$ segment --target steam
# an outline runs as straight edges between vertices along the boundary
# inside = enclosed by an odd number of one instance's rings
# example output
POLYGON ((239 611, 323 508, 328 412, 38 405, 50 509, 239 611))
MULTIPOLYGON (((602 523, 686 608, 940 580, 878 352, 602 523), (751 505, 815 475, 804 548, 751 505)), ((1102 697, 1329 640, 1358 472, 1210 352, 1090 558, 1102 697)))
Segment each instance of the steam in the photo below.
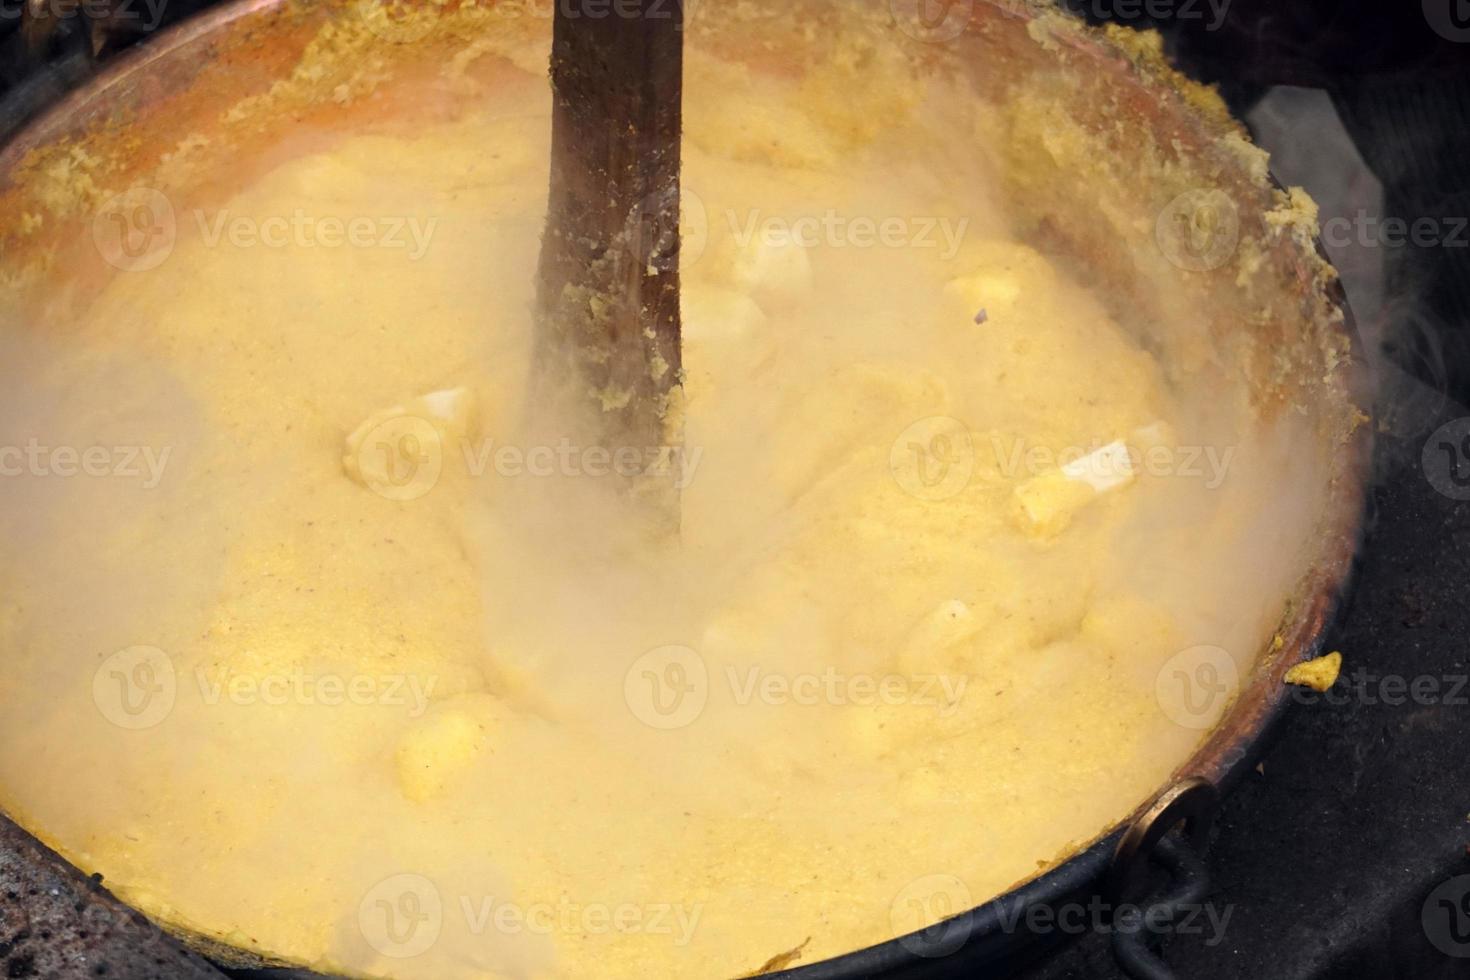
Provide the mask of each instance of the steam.
POLYGON ((1363 341, 1361 348, 1373 377, 1377 421, 1383 431, 1412 442, 1425 436, 1451 406, 1449 374, 1441 339, 1444 330, 1422 293, 1428 284, 1400 263, 1390 279, 1390 266, 1408 246, 1387 244, 1375 230, 1388 217, 1411 218, 1389 214, 1382 184, 1363 159, 1326 91, 1283 86, 1272 89, 1247 119, 1257 140, 1272 155, 1272 171, 1285 184, 1303 186, 1319 204, 1324 246, 1331 261, 1338 268, 1363 341), (1416 374, 1405 368, 1405 362, 1419 366, 1416 374))
MULTIPOLYGON (((1005 165, 971 138, 993 120, 970 92, 916 82, 888 45, 865 48, 812 65, 801 99, 766 79, 769 113, 750 112, 752 72, 703 53, 691 59, 686 188, 704 203, 708 240, 684 269, 687 393, 682 534, 674 540, 628 518, 626 483, 564 462, 559 446, 594 447, 580 421, 528 399, 534 268, 544 210, 548 100, 538 74, 497 77, 499 97, 411 132, 311 142, 215 213, 291 216, 304 199, 433 231, 417 250, 269 248, 232 238, 225 223, 186 224, 165 276, 119 274, 90 308, 32 311, 0 336, 0 444, 146 445, 171 451, 153 488, 31 476, 0 483, 0 525, 15 555, 4 567, 1 801, 142 905, 299 959, 409 977, 634 971, 676 957, 689 975, 734 975, 802 942, 812 923, 789 921, 789 895, 824 894, 811 958, 889 938, 908 883, 938 867, 980 899, 1001 891, 1125 814, 1185 760, 1228 701, 1180 724, 1158 692, 1173 656, 1217 646, 1242 675, 1279 621, 1319 513, 1331 449, 1293 412, 1262 426, 1233 380, 1201 368, 1181 391, 1128 323, 1024 237, 1003 204, 1005 165), (1115 446, 1144 428, 1219 464, 1202 475, 1146 472, 1104 494, 1062 495, 1072 521, 1050 537, 1016 534, 1010 508, 1029 455, 1115 446), (467 420, 421 417, 381 445, 370 439, 385 408, 419 405, 445 391, 466 392, 467 420), (612 961, 588 914, 629 906, 641 928, 612 961), (494 925, 505 902, 576 923, 571 935, 494 925), (342 463, 359 432, 398 491, 342 463), (745 234, 758 227, 802 230, 803 238, 745 234), (494 462, 506 447, 521 451, 513 471, 494 462), (897 232, 863 245, 866 226, 897 232)), ((1175 296, 1173 328, 1194 325, 1187 301, 1175 296)))

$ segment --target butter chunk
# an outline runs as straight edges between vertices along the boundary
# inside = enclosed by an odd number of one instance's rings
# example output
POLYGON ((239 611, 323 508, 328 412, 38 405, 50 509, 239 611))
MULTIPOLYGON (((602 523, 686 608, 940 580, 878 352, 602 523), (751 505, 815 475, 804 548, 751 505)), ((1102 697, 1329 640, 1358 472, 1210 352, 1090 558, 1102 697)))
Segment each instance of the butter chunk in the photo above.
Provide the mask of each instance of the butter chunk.
POLYGON ((1126 442, 1118 439, 1055 470, 1027 480, 1014 489, 1013 519, 1030 536, 1042 538, 1054 536, 1067 528, 1077 512, 1100 495, 1131 484, 1136 477, 1131 450, 1126 442))
POLYGON ((468 389, 463 386, 429 393, 418 400, 425 414, 433 421, 440 423, 453 433, 462 435, 467 431, 473 404, 473 400, 468 389))
POLYGON ((1132 483, 1135 475, 1129 448, 1122 440, 1109 444, 1087 455, 1063 465, 1060 471, 1067 478, 1085 483, 1100 493, 1132 483))
POLYGON ((812 282, 812 267, 807 248, 790 235, 758 234, 742 247, 735 260, 733 273, 736 283, 758 299, 787 297, 802 294, 810 289, 812 282))
POLYGON ((987 320, 990 314, 997 310, 1012 312, 1020 301, 1022 290, 1018 277, 1010 273, 995 271, 988 271, 952 280, 944 287, 947 294, 960 298, 967 308, 987 309, 987 320))
POLYGON ((1074 479, 1058 470, 1025 481, 1014 490, 1013 520, 1029 536, 1040 538, 1053 537, 1069 527, 1074 515, 1097 496, 1098 491, 1085 481, 1074 479))
POLYGON ((987 310, 987 320, 995 320, 1001 325, 1017 322, 1014 317, 1025 308, 1036 309, 1054 294, 1056 275, 1051 263, 1035 249, 1009 242, 985 241, 968 246, 960 261, 973 263, 971 272, 947 281, 944 292, 972 314, 980 309, 987 310))
POLYGON ((368 417, 349 434, 344 444, 343 469, 354 482, 378 492, 404 486, 404 463, 414 464, 408 478, 433 483, 442 465, 446 439, 463 439, 468 435, 474 408, 474 398, 466 387, 436 391, 381 410, 368 417), (412 447, 415 459, 401 459, 405 447, 412 447))
POLYGON ((440 708, 416 722, 400 739, 394 758, 399 789, 407 799, 419 803, 442 796, 463 776, 487 749, 495 720, 492 713, 478 709, 475 699, 463 705, 440 708))

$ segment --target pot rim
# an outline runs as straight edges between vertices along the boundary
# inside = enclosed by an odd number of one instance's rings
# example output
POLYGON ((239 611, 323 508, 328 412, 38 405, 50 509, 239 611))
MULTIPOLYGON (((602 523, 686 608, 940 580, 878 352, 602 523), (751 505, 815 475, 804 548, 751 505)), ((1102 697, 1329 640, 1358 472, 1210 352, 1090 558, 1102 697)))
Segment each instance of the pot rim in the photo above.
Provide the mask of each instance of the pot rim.
MULTIPOLYGON (((1064 860, 973 908, 926 929, 808 964, 761 975, 779 980, 855 980, 897 970, 944 962, 919 952, 932 943, 923 933, 941 927, 957 930, 965 937, 956 955, 984 940, 1018 935, 1014 925, 1028 909, 1055 904, 1078 893, 1097 894, 1125 831, 1171 784, 1196 775, 1226 791, 1254 761, 1268 732, 1280 721, 1290 700, 1283 677, 1293 664, 1319 655, 1328 630, 1345 602, 1363 530, 1373 438, 1370 425, 1359 425, 1340 448, 1346 458, 1338 479, 1329 487, 1320 530, 1326 540, 1279 632, 1284 642, 1278 652, 1262 651, 1249 679, 1221 720, 1184 764, 1149 799, 1064 860)), ((290 9, 301 0, 223 0, 218 5, 194 15, 117 56, 66 96, 22 125, 0 149, 0 182, 6 179, 31 151, 74 131, 73 120, 107 103, 109 92, 145 76, 152 67, 239 24, 290 9)), ((1356 323, 1339 280, 1322 285, 1342 317, 1334 326, 1351 351, 1350 377, 1361 380, 1367 373, 1356 323)), ((281 965, 266 953, 231 947, 192 933, 185 936, 185 945, 256 966, 281 965)), ((1030 21, 1035 14, 1005 0, 975 0, 997 16, 1030 21)), ((1055 40, 1093 58, 1118 56, 1112 49, 1085 45, 1069 35, 1055 40)), ((306 978, 326 976, 290 967, 270 974, 306 978)), ((1317 254, 1327 258, 1318 239, 1317 254)))

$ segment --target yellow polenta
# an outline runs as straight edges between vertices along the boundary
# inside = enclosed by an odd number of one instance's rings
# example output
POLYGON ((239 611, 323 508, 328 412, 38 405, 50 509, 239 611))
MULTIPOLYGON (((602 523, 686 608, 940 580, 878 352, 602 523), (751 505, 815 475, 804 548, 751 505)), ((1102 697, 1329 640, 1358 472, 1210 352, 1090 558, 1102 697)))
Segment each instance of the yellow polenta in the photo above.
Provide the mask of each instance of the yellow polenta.
POLYGON ((1272 490, 1285 446, 1220 404, 1194 400, 1074 276, 1012 231, 992 159, 975 146, 987 111, 955 91, 841 52, 799 84, 760 79, 698 47, 689 54, 683 302, 687 375, 685 443, 616 457, 571 438, 551 440, 528 395, 535 265, 545 208, 549 101, 534 45, 489 98, 407 128, 304 147, 210 207, 176 210, 177 240, 158 269, 121 271, 79 320, 6 336, 4 443, 38 437, 52 454, 7 480, 0 604, 0 804, 136 905, 174 925, 292 962, 356 974, 407 977, 736 977, 790 952, 805 963, 894 937, 1025 880, 1119 820, 1162 784, 1210 727, 1280 614, 1286 570, 1264 570, 1248 543, 1264 530, 1297 528, 1272 490), (678 540, 640 540, 623 526, 616 472, 655 465, 677 467, 683 522, 678 540), (149 471, 58 478, 57 446, 135 448, 149 471))

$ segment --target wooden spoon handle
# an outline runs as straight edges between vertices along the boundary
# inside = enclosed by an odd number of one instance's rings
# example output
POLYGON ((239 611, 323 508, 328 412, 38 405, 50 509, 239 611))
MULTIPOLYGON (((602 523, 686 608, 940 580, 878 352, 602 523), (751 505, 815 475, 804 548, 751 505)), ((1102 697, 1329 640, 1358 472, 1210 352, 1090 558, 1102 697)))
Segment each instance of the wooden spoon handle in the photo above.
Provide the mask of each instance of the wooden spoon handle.
POLYGON ((540 261, 538 359, 549 385, 570 384, 572 403, 594 422, 607 444, 647 449, 676 445, 677 391, 681 380, 679 241, 683 27, 682 0, 622 0, 592 13, 575 3, 557 3, 550 74, 554 97, 549 208, 540 261))

